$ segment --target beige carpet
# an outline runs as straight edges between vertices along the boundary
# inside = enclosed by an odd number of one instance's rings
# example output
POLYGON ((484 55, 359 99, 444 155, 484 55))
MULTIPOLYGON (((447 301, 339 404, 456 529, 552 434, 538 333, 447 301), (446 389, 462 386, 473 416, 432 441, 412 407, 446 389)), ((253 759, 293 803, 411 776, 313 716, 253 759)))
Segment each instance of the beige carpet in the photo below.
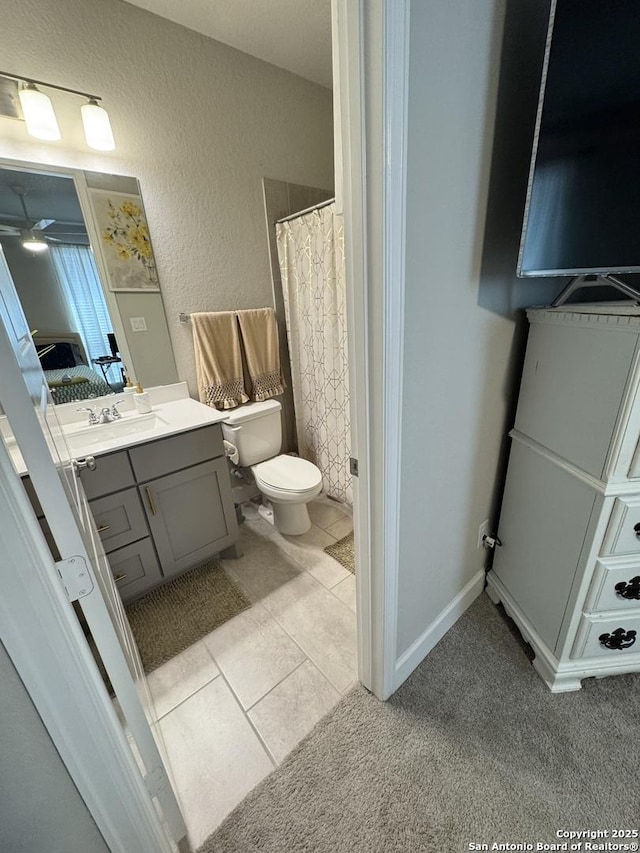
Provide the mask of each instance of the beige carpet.
POLYGON ((200 853, 462 853, 473 843, 529 843, 534 851, 538 842, 559 843, 558 830, 609 830, 609 838, 599 838, 603 851, 614 829, 637 829, 640 726, 640 674, 585 680, 581 692, 553 695, 536 674, 523 649, 496 608, 483 594, 442 640, 398 692, 384 704, 357 686, 324 718, 294 752, 241 803, 200 849, 200 853))
POLYGON ((352 530, 348 535, 331 545, 325 547, 324 551, 344 566, 351 573, 355 574, 354 534, 352 530))
POLYGON ((250 602, 234 584, 217 562, 213 561, 190 571, 154 590, 126 607, 127 615, 140 652, 145 671, 149 673, 187 648, 231 618, 250 606, 250 602))

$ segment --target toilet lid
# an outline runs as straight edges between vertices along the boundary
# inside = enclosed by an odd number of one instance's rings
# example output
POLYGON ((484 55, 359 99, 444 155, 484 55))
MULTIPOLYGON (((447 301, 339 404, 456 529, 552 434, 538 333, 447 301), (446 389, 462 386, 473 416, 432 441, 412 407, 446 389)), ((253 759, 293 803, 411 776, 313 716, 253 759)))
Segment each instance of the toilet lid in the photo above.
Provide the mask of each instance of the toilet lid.
POLYGON ((256 477, 271 487, 285 491, 305 491, 317 487, 322 481, 321 471, 312 463, 302 458, 285 455, 281 455, 274 458, 258 464, 252 469, 256 477))

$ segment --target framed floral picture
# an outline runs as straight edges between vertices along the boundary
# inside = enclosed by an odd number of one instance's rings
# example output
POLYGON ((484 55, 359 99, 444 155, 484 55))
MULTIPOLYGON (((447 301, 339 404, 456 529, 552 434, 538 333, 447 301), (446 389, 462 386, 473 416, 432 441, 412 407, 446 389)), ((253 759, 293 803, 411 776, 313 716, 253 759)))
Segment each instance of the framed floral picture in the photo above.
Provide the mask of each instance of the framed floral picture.
POLYGON ((150 237, 141 197, 136 195, 89 188, 92 209, 100 240, 101 248, 108 276, 109 290, 114 291, 137 291, 156 292, 160 289, 150 237))

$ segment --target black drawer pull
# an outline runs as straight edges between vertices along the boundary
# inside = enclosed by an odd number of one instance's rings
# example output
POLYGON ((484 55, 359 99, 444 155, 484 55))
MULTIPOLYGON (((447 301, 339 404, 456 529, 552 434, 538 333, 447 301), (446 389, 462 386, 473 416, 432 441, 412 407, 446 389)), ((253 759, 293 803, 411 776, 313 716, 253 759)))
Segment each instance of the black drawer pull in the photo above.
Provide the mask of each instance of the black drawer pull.
POLYGON ((622 598, 629 600, 640 600, 640 574, 626 582, 619 582, 614 587, 617 595, 622 598))
POLYGON ((614 650, 622 650, 630 647, 634 645, 636 641, 636 630, 631 630, 625 631, 625 628, 619 628, 610 633, 604 633, 599 636, 599 642, 607 648, 614 650))
POLYGON ((640 521, 633 526, 633 527, 636 537, 640 538, 640 521))

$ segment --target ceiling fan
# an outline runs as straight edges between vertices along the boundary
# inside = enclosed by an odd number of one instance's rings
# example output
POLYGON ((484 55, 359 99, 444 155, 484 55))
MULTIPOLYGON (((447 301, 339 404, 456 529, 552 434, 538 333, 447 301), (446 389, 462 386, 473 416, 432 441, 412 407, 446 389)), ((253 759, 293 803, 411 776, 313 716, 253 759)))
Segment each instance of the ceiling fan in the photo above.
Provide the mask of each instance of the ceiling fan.
POLYGON ((10 188, 19 198, 23 210, 26 228, 21 228, 10 225, 0 225, 0 236, 17 236, 22 238, 22 244, 25 249, 34 252, 41 252, 47 250, 49 242, 63 242, 53 237, 44 233, 45 229, 54 223, 56 219, 42 219, 29 226, 30 219, 27 209, 25 199, 28 191, 24 186, 14 185, 10 188))

